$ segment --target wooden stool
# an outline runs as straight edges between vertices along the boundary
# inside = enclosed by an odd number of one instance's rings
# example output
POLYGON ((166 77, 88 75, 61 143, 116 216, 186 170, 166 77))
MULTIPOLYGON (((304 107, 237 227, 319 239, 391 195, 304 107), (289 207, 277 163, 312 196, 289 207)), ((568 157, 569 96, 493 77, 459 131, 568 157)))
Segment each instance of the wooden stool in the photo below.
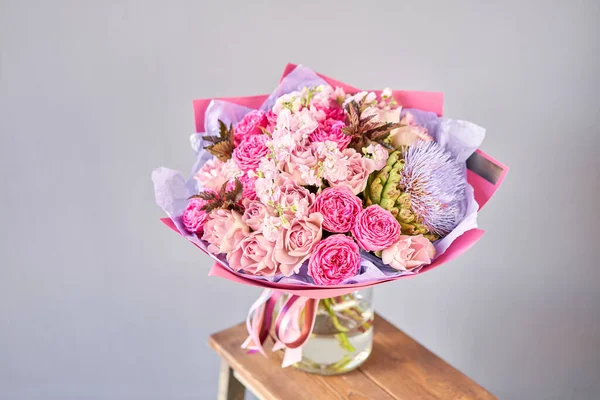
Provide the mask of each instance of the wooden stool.
POLYGON ((270 348, 265 349, 269 354, 268 359, 260 354, 249 354, 240 346, 247 336, 245 323, 212 335, 209 341, 210 345, 222 359, 221 375, 219 385, 219 400, 244 400, 245 387, 260 399, 267 400, 282 399, 286 400, 305 399, 313 400, 330 399, 386 399, 496 399, 493 395, 382 318, 376 314, 374 322, 374 343, 372 353, 366 362, 359 368, 346 374, 335 376, 323 376, 305 373, 292 367, 281 368, 282 352, 271 353, 270 348))

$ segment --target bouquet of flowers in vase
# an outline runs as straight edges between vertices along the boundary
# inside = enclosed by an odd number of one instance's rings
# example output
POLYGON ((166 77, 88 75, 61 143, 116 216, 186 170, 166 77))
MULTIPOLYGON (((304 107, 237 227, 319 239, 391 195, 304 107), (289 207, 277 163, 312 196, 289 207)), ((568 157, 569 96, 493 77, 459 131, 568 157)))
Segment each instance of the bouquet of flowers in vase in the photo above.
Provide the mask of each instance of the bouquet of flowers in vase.
MULTIPOLYGON (((270 95, 194 101, 197 132, 190 139, 198 158, 188 180, 181 173, 161 167, 152 173, 157 202, 169 216, 163 221, 215 260, 211 274, 266 289, 249 311, 247 348, 263 352, 262 345, 272 333, 278 348, 286 348, 285 365, 300 361, 302 345, 308 340, 320 310, 333 318, 338 334, 345 332, 341 320, 355 321, 357 325, 371 329, 356 301, 348 308, 338 306, 345 301, 353 302, 352 292, 384 282, 422 273, 458 256, 476 242, 483 232, 477 228, 477 212, 501 184, 508 168, 477 150, 484 138, 484 129, 469 122, 442 118, 442 95, 438 93, 395 91, 361 91, 300 66, 288 65, 277 88, 270 95), (287 296, 276 314, 276 305, 282 293, 287 296), (346 311, 337 317, 337 309, 346 311)), ((343 348, 353 348, 344 335, 337 336, 343 348)))

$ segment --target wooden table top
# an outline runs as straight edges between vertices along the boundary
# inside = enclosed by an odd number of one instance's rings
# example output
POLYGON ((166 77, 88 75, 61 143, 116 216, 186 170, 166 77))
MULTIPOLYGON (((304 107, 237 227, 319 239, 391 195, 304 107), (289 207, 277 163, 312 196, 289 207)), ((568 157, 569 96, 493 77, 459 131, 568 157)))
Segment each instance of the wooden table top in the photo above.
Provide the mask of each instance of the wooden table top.
POLYGON ((243 383, 261 399, 307 399, 311 400, 330 399, 380 399, 384 400, 403 399, 496 399, 490 393, 381 317, 376 315, 374 323, 374 343, 371 355, 361 367, 346 374, 335 376, 323 376, 302 372, 293 367, 281 368, 282 352, 272 353, 269 344, 266 348, 268 359, 259 353, 249 354, 240 346, 247 336, 246 328, 244 323, 212 335, 209 340, 210 345, 229 365, 234 371, 239 380, 243 383))

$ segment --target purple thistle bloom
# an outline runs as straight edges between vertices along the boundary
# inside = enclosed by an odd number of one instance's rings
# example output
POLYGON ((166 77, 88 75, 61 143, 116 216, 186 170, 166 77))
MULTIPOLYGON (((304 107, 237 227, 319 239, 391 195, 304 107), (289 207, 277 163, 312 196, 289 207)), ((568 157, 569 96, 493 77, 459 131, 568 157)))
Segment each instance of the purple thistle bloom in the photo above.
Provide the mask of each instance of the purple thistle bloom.
POLYGON ((463 168, 437 142, 427 142, 419 141, 403 151, 403 156, 405 160, 405 164, 402 170, 400 183, 406 193, 410 194, 411 208, 421 223, 427 227, 431 232, 441 237, 445 236, 455 228, 464 216, 465 211, 463 206, 465 195, 466 177, 463 168))

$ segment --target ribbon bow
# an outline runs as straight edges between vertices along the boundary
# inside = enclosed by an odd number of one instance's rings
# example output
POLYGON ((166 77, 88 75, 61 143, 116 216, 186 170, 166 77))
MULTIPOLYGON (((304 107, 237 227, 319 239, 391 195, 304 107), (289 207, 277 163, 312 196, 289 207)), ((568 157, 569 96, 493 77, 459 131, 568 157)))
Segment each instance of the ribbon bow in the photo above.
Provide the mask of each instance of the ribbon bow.
MULTIPOLYGON (((290 366, 302 360, 302 347, 309 338, 314 326, 319 300, 290 294, 281 307, 275 321, 275 328, 273 332, 275 343, 273 347, 273 351, 285 349, 282 367, 290 366), (303 315, 303 324, 299 324, 303 315)), ((277 302, 282 295, 282 292, 276 292, 271 289, 265 289, 259 297, 250 308, 246 322, 249 335, 241 347, 247 349, 252 353, 259 352, 266 356, 263 346, 270 334, 277 302)))

